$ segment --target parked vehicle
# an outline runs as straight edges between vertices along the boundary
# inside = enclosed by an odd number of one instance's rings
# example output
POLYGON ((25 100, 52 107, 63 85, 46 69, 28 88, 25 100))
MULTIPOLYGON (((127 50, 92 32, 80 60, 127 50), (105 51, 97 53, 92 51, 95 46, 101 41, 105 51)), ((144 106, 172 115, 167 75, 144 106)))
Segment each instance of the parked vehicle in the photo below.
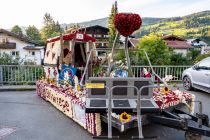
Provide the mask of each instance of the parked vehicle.
POLYGON ((202 90, 203 91, 210 93, 210 57, 207 57, 190 68, 187 69, 183 72, 182 77, 183 81, 183 85, 186 90, 192 90, 193 88, 202 90))

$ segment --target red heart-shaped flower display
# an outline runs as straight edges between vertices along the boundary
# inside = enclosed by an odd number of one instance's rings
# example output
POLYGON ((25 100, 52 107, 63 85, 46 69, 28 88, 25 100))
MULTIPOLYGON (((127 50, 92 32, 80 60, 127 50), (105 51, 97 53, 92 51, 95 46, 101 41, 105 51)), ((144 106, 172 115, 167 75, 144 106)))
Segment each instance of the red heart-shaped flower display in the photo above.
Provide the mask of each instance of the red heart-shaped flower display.
POLYGON ((141 17, 137 14, 125 13, 120 13, 115 16, 115 18, 114 23, 115 27, 118 31, 119 33, 125 37, 129 36, 130 35, 135 31, 139 29, 142 23, 141 17))

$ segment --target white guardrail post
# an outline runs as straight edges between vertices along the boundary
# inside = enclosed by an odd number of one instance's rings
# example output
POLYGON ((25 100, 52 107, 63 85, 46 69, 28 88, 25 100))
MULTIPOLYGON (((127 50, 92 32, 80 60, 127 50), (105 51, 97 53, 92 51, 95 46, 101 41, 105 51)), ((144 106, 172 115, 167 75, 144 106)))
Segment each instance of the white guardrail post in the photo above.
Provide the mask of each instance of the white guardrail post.
POLYGON ((43 75, 43 68, 42 66, 28 65, 0 65, 0 85, 20 85, 31 84, 35 84, 37 80, 38 80, 41 78, 39 77, 43 75))

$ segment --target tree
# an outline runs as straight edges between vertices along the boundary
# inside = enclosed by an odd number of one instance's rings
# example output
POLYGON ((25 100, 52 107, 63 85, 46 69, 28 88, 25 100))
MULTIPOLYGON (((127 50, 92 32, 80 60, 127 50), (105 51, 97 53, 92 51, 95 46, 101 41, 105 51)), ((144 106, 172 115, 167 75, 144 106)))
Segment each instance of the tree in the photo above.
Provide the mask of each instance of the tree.
POLYGON ((16 33, 18 35, 22 36, 23 35, 22 30, 18 25, 15 25, 11 30, 11 32, 16 33))
MULTIPOLYGON (((170 64, 171 60, 170 61, 172 51, 170 51, 168 47, 166 45, 165 41, 163 41, 161 37, 153 33, 152 33, 147 36, 142 37, 140 40, 141 40, 137 47, 146 51, 153 66, 154 65, 165 65, 170 64)), ((138 54, 138 62, 139 64, 148 65, 148 62, 145 55, 141 49, 138 54)))
POLYGON ((41 40, 41 36, 38 29, 33 25, 31 26, 29 26, 26 30, 26 34, 29 39, 34 41, 38 43, 39 43, 43 42, 41 40))
POLYGON ((115 17, 118 12, 117 3, 117 1, 114 2, 116 3, 112 5, 111 13, 109 17, 108 22, 109 36, 109 47, 112 47, 112 45, 114 41, 116 34, 116 30, 114 25, 114 21, 115 17))
POLYGON ((47 13, 45 14, 43 20, 44 18, 44 25, 41 30, 41 36, 44 41, 45 41, 49 38, 54 37, 59 35, 63 32, 60 26, 58 21, 56 22, 55 22, 49 13, 47 13))

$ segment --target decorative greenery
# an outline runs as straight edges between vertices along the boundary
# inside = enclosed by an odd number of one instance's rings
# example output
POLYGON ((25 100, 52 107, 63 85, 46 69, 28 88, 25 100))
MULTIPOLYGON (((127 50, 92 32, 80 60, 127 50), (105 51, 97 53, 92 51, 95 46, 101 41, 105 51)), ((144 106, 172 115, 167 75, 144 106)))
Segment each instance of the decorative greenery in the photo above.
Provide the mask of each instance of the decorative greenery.
POLYGON ((117 30, 116 32, 116 30, 114 24, 114 20, 117 13, 118 13, 117 3, 115 0, 115 4, 112 5, 111 13, 109 17, 108 22, 109 36, 109 47, 111 48, 115 38, 117 30))

